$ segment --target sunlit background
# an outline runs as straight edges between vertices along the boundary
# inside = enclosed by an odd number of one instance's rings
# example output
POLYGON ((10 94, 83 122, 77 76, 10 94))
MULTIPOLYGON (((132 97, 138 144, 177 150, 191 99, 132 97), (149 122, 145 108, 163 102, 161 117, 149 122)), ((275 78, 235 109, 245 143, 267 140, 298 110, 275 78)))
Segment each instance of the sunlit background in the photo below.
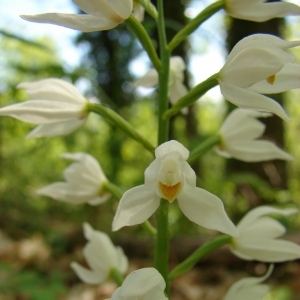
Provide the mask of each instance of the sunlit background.
MULTIPOLYGON (((85 243, 81 226, 86 220, 97 229, 110 233, 116 202, 110 200, 106 204, 94 207, 87 205, 74 206, 36 195, 37 189, 53 182, 63 180, 62 172, 70 162, 59 157, 65 152, 88 152, 97 158, 107 177, 124 191, 143 182, 143 172, 153 159, 143 148, 98 116, 90 115, 84 127, 66 137, 25 139, 26 134, 35 126, 6 117, 0 118, 0 300, 20 299, 47 300, 57 299, 78 300, 108 299, 116 286, 111 282, 96 288, 82 283, 68 266, 74 260, 84 263, 81 250, 85 243)), ((151 65, 141 47, 126 30, 126 26, 121 26, 106 35, 96 33, 87 35, 68 29, 51 25, 30 23, 21 19, 19 15, 34 14, 47 12, 78 13, 78 8, 69 0, 42 1, 38 0, 0 0, 0 104, 3 106, 28 99, 26 93, 15 88, 19 83, 51 77, 62 78, 73 83, 88 98, 96 98, 117 111, 156 144, 156 116, 155 89, 133 89, 132 82, 147 71, 151 65), (109 47, 117 45, 121 50, 120 43, 124 46, 125 51, 111 53, 109 47), (124 71, 123 78, 115 77, 118 69, 124 71), (129 59, 129 67, 121 65, 125 59, 129 59), (105 71, 106 66, 110 68, 111 73, 105 71)), ((197 170, 199 186, 217 195, 224 201, 228 213, 235 223, 251 208, 263 204, 284 206, 300 205, 300 146, 299 141, 300 119, 300 90, 285 94, 285 108, 294 122, 284 124, 284 148, 295 156, 295 161, 286 165, 287 175, 280 184, 264 181, 258 174, 244 171, 227 175, 228 162, 213 152, 209 152, 193 167, 197 170)), ((250 262, 242 262, 223 249, 208 258, 196 269, 176 281, 173 300, 220 300, 230 284, 242 276, 264 274, 266 265, 250 262)), ((216 72, 223 66, 227 55, 226 38, 230 20, 220 11, 192 35, 185 49, 187 68, 187 84, 192 87, 216 72)), ((180 114, 172 120, 172 136, 190 148, 199 140, 217 132, 229 108, 216 87, 193 106, 191 113, 195 122, 191 123, 191 118, 180 114)), ((172 240, 171 264, 175 264, 197 247, 216 233, 196 227, 180 213, 176 205, 171 205, 170 217, 172 240)), ((131 261, 130 270, 151 265, 152 242, 139 227, 135 226, 111 234, 113 240, 124 248, 131 261)), ((300 265, 296 263, 281 264, 274 273, 273 281, 278 299, 285 300, 300 299, 300 265)), ((291 40, 300 39, 300 18, 288 17, 282 33, 285 38, 291 40)), ((203 0, 185 1, 185 18, 191 18, 213 1, 203 0)), ((281 221, 289 228, 287 238, 300 244, 299 228, 300 216, 281 221)), ((153 31, 152 21, 148 18, 143 22, 146 28, 153 31)), ((297 60, 300 64, 300 49, 293 49, 293 53, 298 56, 297 60)), ((272 169, 272 162, 264 165, 266 170, 272 169)), ((292 1, 299 5, 300 1, 292 1)), ((276 127, 268 129, 276 131, 276 127)))

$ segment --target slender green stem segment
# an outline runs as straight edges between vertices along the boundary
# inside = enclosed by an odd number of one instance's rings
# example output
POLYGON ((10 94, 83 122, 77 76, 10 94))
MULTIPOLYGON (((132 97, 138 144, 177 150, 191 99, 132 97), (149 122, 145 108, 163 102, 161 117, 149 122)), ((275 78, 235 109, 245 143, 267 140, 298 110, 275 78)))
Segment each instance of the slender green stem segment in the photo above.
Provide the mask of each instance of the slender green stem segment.
POLYGON ((113 195, 118 199, 118 202, 121 199, 123 194, 121 190, 117 186, 112 183, 108 181, 107 181, 103 183, 101 188, 101 192, 108 192, 113 195))
POLYGON ((109 108, 105 106, 97 104, 92 103, 88 103, 87 107, 87 111, 96 113, 100 115, 104 118, 109 121, 120 129, 127 135, 139 143, 146 149, 150 151, 153 156, 154 154, 155 147, 150 143, 148 139, 139 132, 130 124, 118 114, 109 108))
POLYGON ((156 213, 156 218, 157 234, 155 248, 154 256, 155 264, 156 269, 160 272, 164 279, 166 283, 166 288, 165 292, 169 295, 169 282, 168 278, 169 266, 169 239, 168 224, 169 226, 168 218, 168 214, 169 204, 167 200, 161 199, 160 207, 158 209, 156 213))
MULTIPOLYGON (((108 181, 106 181, 102 186, 101 192, 108 192, 115 196, 116 197, 118 201, 122 198, 123 193, 119 188, 119 187, 108 181)), ((151 225, 151 224, 147 219, 145 222, 140 225, 151 235, 151 236, 156 237, 157 231, 155 227, 151 225)))
POLYGON ((186 259, 180 264, 173 269, 168 276, 169 280, 171 281, 182 274, 183 274, 189 270, 194 267, 197 262, 210 253, 214 250, 219 248, 224 245, 227 244, 231 243, 232 237, 227 235, 223 235, 218 237, 213 240, 206 243, 200 247, 194 252, 186 259))
POLYGON ((145 29, 137 19, 132 15, 127 19, 125 21, 126 24, 129 28, 135 35, 138 39, 147 53, 155 69, 158 71, 161 69, 161 62, 158 57, 156 51, 150 38, 145 29))
POLYGON ((147 13, 151 16, 156 20, 157 20, 158 16, 158 15, 157 11, 155 7, 151 2, 150 0, 136 0, 136 2, 140 3, 145 9, 147 13))
MULTIPOLYGON (((169 120, 162 119, 164 114, 168 108, 169 104, 168 99, 168 81, 169 73, 170 53, 167 48, 163 7, 163 0, 157 0, 158 16, 157 25, 158 29, 160 50, 160 54, 162 65, 162 69, 158 72, 159 76, 158 101, 158 145, 168 141, 169 129, 169 120)), ((160 207, 158 209, 156 213, 157 233, 154 255, 154 263, 156 268, 162 275, 166 283, 166 289, 165 291, 168 296, 169 292, 168 272, 169 264, 169 243, 168 220, 168 213, 169 205, 168 201, 161 199, 160 207)))
POLYGON ((192 150, 188 159, 188 163, 190 164, 194 162, 195 160, 199 158, 204 154, 214 147, 216 145, 221 143, 221 136, 219 135, 213 135, 206 139, 195 148, 192 150))
POLYGON ((140 225, 145 229, 143 230, 146 230, 152 237, 156 237, 157 235, 157 229, 153 226, 152 225, 147 219, 145 222, 140 225))
POLYGON ((192 104, 196 101, 209 90, 214 87, 218 85, 218 81, 219 73, 216 73, 190 90, 186 95, 181 98, 168 110, 166 112, 162 118, 167 119, 174 115, 178 112, 183 108, 192 104))
POLYGON ((168 46, 170 51, 171 51, 176 47, 192 33, 205 21, 210 18, 210 17, 221 9, 225 7, 225 0, 221 0, 211 4, 202 11, 185 26, 182 30, 177 33, 171 41, 168 46))
POLYGON ((114 280, 117 285, 120 286, 121 286, 124 280, 124 278, 120 272, 115 268, 111 268, 113 269, 110 269, 109 277, 114 280))

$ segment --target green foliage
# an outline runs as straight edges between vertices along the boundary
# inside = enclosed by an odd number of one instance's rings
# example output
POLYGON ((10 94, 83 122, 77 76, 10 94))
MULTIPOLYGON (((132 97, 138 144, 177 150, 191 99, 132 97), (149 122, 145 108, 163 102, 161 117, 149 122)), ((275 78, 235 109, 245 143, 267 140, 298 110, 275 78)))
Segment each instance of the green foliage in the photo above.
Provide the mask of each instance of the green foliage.
POLYGON ((53 272, 49 274, 42 274, 37 271, 33 270, 25 270, 27 269, 20 270, 12 265, 4 263, 0 263, 0 272, 4 277, 0 283, 0 298, 4 297, 8 297, 13 294, 17 297, 21 297, 25 299, 32 300, 56 300, 61 298, 67 292, 64 281, 64 274, 61 272, 53 272))

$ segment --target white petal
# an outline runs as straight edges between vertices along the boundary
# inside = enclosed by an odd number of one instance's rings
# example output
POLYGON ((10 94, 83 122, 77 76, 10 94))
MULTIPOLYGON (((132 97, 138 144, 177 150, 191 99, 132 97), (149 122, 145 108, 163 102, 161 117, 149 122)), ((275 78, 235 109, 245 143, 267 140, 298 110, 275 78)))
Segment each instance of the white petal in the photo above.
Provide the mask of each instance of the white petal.
POLYGON ((142 185, 131 189, 124 193, 124 194, 120 201, 113 221, 112 230, 115 231, 125 226, 130 226, 143 223, 145 221, 156 211, 160 203, 160 198, 156 194, 154 190, 147 190, 146 185, 142 185))
POLYGON ((94 206, 105 203, 111 196, 111 194, 104 194, 104 195, 100 197, 100 196, 94 198, 86 202, 89 204, 93 206, 94 206))
POLYGON ((249 90, 260 93, 265 94, 272 94, 279 93, 294 89, 300 88, 300 66, 299 64, 291 63, 287 63, 289 64, 285 64, 283 68, 276 74, 275 80, 273 84, 269 84, 266 80, 263 80, 255 84, 249 88, 249 90))
POLYGON ((15 118, 19 120, 35 124, 48 124, 64 122, 76 120, 82 118, 83 112, 83 107, 79 105, 73 105, 62 102, 43 100, 29 100, 26 101, 7 106, 0 109, 0 115, 5 116, 10 116, 15 118))
POLYGON ((96 192, 100 189, 102 182, 100 182, 99 178, 91 176, 93 175, 86 171, 84 165, 81 163, 75 162, 77 163, 73 163, 64 170, 64 177, 67 182, 71 185, 76 186, 81 188, 79 189, 90 190, 96 192))
POLYGON ((285 216, 288 216, 294 214, 298 212, 298 209, 294 208, 286 209, 279 209, 274 207, 268 206, 261 206, 251 210, 251 211, 247 213, 239 223, 237 226, 238 230, 241 231, 245 229, 250 225, 256 220, 266 215, 273 214, 277 214, 285 216))
POLYGON ((27 138, 32 138, 32 137, 36 138, 43 137, 58 136, 62 136, 67 135, 71 133, 79 128, 85 123, 86 119, 85 117, 84 119, 80 120, 70 121, 62 123, 48 124, 39 125, 32 130, 26 137, 27 138))
POLYGON ((219 155, 223 157, 228 159, 233 157, 231 155, 226 149, 222 148, 222 150, 219 146, 215 146, 214 149, 215 152, 219 155))
POLYGON ((237 252, 244 254, 252 258, 252 260, 256 260, 264 262, 282 262, 296 259, 300 258, 300 246, 292 242, 287 241, 283 240, 274 240, 263 238, 248 238, 237 242, 236 251, 237 252))
POLYGON ((250 286, 244 287, 238 291, 236 291, 234 295, 230 295, 230 297, 225 297, 224 300, 255 300, 263 300, 265 296, 269 293, 270 289, 270 287, 266 284, 258 284, 260 285, 250 286))
POLYGON ((154 69, 150 69, 144 76, 140 78, 133 82, 133 87, 135 87, 135 88, 140 86, 148 88, 153 87, 155 87, 158 83, 158 74, 156 70, 154 69))
POLYGON ((290 3, 283 3, 285 2, 280 3, 274 2, 276 3, 261 3, 244 5, 240 7, 232 7, 228 12, 232 17, 259 22, 264 22, 271 19, 278 17, 283 17, 289 15, 300 15, 300 7, 294 4, 290 3))
POLYGON ((179 154, 182 159, 183 160, 187 160, 187 159, 189 155, 189 150, 187 149, 180 143, 175 140, 171 140, 162 144, 155 149, 155 154, 156 158, 160 158, 161 159, 165 157, 166 155, 171 154, 179 154))
POLYGON ((196 186, 196 176, 195 172, 187 162, 183 162, 183 171, 185 180, 188 184, 190 187, 195 188, 196 186))
POLYGON ((286 121, 292 121, 288 116, 283 109, 280 104, 270 98, 236 86, 220 81, 219 81, 221 92, 226 100, 242 108, 255 109, 260 111, 264 111, 271 112, 277 115, 281 118, 286 121))
POLYGON ((164 292, 159 288, 155 287, 151 290, 150 290, 144 299, 145 300, 168 300, 168 299, 164 294, 164 292))
POLYGON ((117 267, 117 253, 115 248, 110 239, 107 235, 102 232, 98 231, 94 231, 91 237, 91 240, 86 245, 83 250, 83 254, 86 260, 89 267, 99 273, 102 273, 104 277, 108 277, 109 271, 112 267, 117 267))
POLYGON ((171 57, 170 62, 170 68, 176 72, 183 72, 186 68, 186 66, 184 60, 183 61, 182 57, 178 56, 173 56, 175 57, 171 57))
POLYGON ((202 226, 209 229, 217 230, 221 232, 235 236, 237 235, 236 227, 234 225, 228 217, 224 209, 223 203, 219 198, 205 190, 198 188, 192 188, 185 184, 182 191, 178 197, 177 196, 179 206, 182 211, 190 220, 198 225, 202 226))
POLYGON ((226 144, 238 140, 249 140, 257 138, 261 136, 265 129, 265 125, 261 122, 255 119, 257 118, 268 117, 273 114, 263 112, 259 112, 254 110, 245 109, 241 109, 237 108, 232 111, 227 117, 222 126, 219 132, 222 136, 222 138, 226 144))
POLYGON ((246 228, 244 228, 242 232, 240 231, 239 230, 240 235, 239 239, 243 237, 254 237, 265 238, 274 239, 279 237, 285 233, 286 231, 285 227, 279 222, 276 220, 270 217, 261 217, 260 219, 256 220, 246 228))
POLYGON ((28 21, 39 23, 43 23, 52 24, 69 28, 85 32, 91 32, 95 31, 108 30, 115 27, 119 24, 109 19, 91 16, 92 15, 76 14, 70 14, 50 13, 45 14, 31 15, 22 15, 21 18, 28 21))
POLYGON ((146 169, 144 173, 145 180, 145 184, 146 186, 150 186, 152 184, 157 180, 161 165, 161 159, 155 159, 146 169))
POLYGON ((71 267, 73 270, 82 281, 87 283, 90 284, 98 284, 102 283, 106 280, 106 276, 105 275, 98 272, 89 270, 83 267, 77 263, 76 262, 72 262, 71 265, 71 267))
POLYGON ((239 41, 234 47, 230 53, 226 61, 226 64, 229 64, 236 55, 244 49, 245 49, 252 46, 258 46, 277 47, 283 49, 295 47, 300 45, 300 41, 294 41, 292 42, 286 41, 280 38, 273 35, 267 34, 255 34, 248 36, 239 41))
POLYGON ((284 64, 294 61, 294 55, 290 54, 279 48, 270 47, 264 46, 252 46, 244 49, 240 52, 232 59, 230 63, 226 62, 224 66, 220 72, 220 77, 222 81, 236 85, 240 87, 249 87, 257 82, 267 78, 279 72, 283 68, 284 64))
POLYGON ((113 21, 117 21, 120 20, 120 17, 115 11, 109 4, 107 0, 96 0, 98 1, 90 0, 72 0, 80 9, 86 13, 98 18, 103 18, 108 19, 113 21))
POLYGON ((64 80, 59 79, 55 78, 50 78, 32 82, 25 82, 18 85, 17 88, 21 89, 25 89, 25 90, 29 97, 33 100, 39 100, 39 99, 55 101, 60 102, 64 102, 84 105, 87 101, 75 87, 75 86, 64 80))
POLYGON ((108 4, 124 19, 130 18, 129 17, 132 12, 133 6, 132 0, 108 0, 108 4))
POLYGON ((265 275, 261 277, 257 277, 245 278, 238 281, 230 287, 230 288, 226 294, 224 300, 251 300, 255 299, 258 300, 262 300, 265 295, 269 292, 269 288, 268 285, 261 285, 260 283, 266 280, 271 274, 273 270, 274 265, 270 265, 269 269, 268 270, 265 275))
POLYGON ((133 272, 128 275, 125 279, 122 285, 120 295, 126 299, 127 298, 141 297, 145 295, 150 291, 155 289, 163 293, 166 285, 164 280, 160 273, 156 269, 152 268, 143 268, 133 272))
POLYGON ((231 143, 230 145, 227 145, 226 150, 233 158, 243 161, 248 162, 256 162, 272 160, 276 159, 287 160, 294 160, 293 156, 278 147, 273 143, 268 141, 260 140, 255 140, 253 141, 244 141, 231 143))
POLYGON ((140 22, 142 23, 144 19, 144 16, 145 10, 143 6, 136 2, 133 2, 133 11, 132 13, 135 18, 140 22))
POLYGON ((72 204, 81 204, 86 202, 95 197, 95 195, 91 195, 91 194, 90 190, 82 190, 76 189, 76 186, 63 182, 56 182, 42 188, 36 191, 37 194, 47 196, 54 199, 72 204))
POLYGON ((121 274, 124 274, 128 269, 129 264, 128 259, 124 253, 122 249, 123 248, 117 247, 116 248, 117 260, 116 265, 118 269, 121 274))
POLYGON ((89 223, 85 222, 83 224, 83 228, 84 236, 88 241, 92 239, 91 238, 93 234, 95 231, 89 223))
POLYGON ((82 185, 94 188, 99 189, 103 182, 106 178, 97 160, 92 156, 86 153, 77 152, 79 153, 66 153, 62 154, 63 158, 74 160, 78 162, 72 164, 65 169, 64 174, 64 178, 68 181, 74 183, 78 183, 78 185, 82 185))
POLYGON ((174 104, 182 97, 185 96, 188 92, 188 90, 183 83, 177 80, 176 80, 174 84, 171 87, 170 85, 169 92, 170 101, 173 105, 174 104))

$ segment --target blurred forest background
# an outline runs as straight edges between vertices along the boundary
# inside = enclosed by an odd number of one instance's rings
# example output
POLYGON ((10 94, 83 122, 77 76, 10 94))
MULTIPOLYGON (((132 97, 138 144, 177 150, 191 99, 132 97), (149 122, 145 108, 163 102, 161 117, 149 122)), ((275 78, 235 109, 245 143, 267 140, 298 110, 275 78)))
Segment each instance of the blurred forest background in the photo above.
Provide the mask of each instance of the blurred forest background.
MULTIPOLYGON (((111 282, 96 288, 83 284, 69 268, 70 262, 74 260, 84 263, 81 250, 85 243, 82 233, 82 223, 87 221, 96 229, 109 233, 116 204, 111 198, 106 204, 97 206, 81 205, 75 206, 35 195, 37 189, 53 182, 63 180, 62 172, 70 162, 59 158, 63 152, 88 152, 98 160, 109 180, 118 185, 124 191, 143 182, 143 172, 153 159, 142 147, 96 115, 91 114, 82 128, 66 137, 23 139, 34 126, 8 117, 0 117, 0 300, 17 299, 23 300, 82 299, 87 300, 108 298, 115 287, 111 282)), ((130 84, 137 76, 130 66, 136 57, 142 56, 142 49, 124 24, 110 31, 85 34, 79 33, 74 41, 75 46, 88 49, 79 66, 72 68, 59 58, 59 45, 46 36, 35 40, 25 39, 21 29, 17 34, 9 28, 0 28, 0 105, 3 106, 28 99, 24 91, 15 88, 19 83, 53 77, 62 78, 83 87, 88 98, 95 97, 116 111, 156 144, 156 112, 155 93, 136 93, 130 84)), ((295 156, 295 161, 286 164, 278 161, 259 164, 247 164, 222 158, 213 152, 209 152, 193 166, 198 176, 198 185, 221 198, 231 219, 237 223, 248 210, 258 205, 267 204, 283 207, 300 204, 300 146, 299 142, 300 118, 300 90, 289 92, 280 98, 293 121, 284 124, 275 116, 267 125, 266 135, 295 156)), ((241 261, 234 257, 225 249, 220 249, 200 263, 198 268, 179 278, 173 283, 174 300, 194 299, 213 300, 221 299, 230 285, 240 277, 249 275, 262 275, 267 268, 264 264, 241 261)), ((194 144, 217 131, 230 108, 224 101, 217 101, 210 96, 205 96, 190 109, 187 116, 179 114, 172 119, 171 136, 192 150, 194 144)), ((174 205, 170 205, 170 216, 172 241, 171 254, 171 265, 181 260, 201 244, 217 234, 192 225, 174 205)), ((229 50, 243 36, 256 32, 271 32, 282 36, 287 39, 295 39, 300 29, 300 24, 279 22, 255 25, 226 18, 222 24, 224 32, 220 47, 225 46, 225 27, 227 31, 227 46, 229 50)), ((131 261, 131 270, 151 265, 152 241, 140 227, 133 226, 111 234, 112 239, 125 250, 131 261)), ((270 282, 275 285, 274 299, 288 300, 300 299, 300 264, 295 262, 278 265, 270 282)), ((208 53, 212 39, 219 38, 212 29, 195 32, 190 40, 179 47, 174 54, 182 56, 189 64, 193 56, 208 53)), ((165 0, 167 32, 169 40, 188 20, 183 8, 192 3, 170 0, 165 0)), ((289 230, 287 238, 299 243, 300 216, 282 220, 289 230)), ((143 24, 153 39, 157 36, 155 24, 147 15, 143 24)), ((196 74, 187 69, 186 84, 192 83, 196 74)), ((300 49, 292 49, 297 56, 300 64, 300 49)), ((221 22, 222 17, 214 17, 221 22)))

